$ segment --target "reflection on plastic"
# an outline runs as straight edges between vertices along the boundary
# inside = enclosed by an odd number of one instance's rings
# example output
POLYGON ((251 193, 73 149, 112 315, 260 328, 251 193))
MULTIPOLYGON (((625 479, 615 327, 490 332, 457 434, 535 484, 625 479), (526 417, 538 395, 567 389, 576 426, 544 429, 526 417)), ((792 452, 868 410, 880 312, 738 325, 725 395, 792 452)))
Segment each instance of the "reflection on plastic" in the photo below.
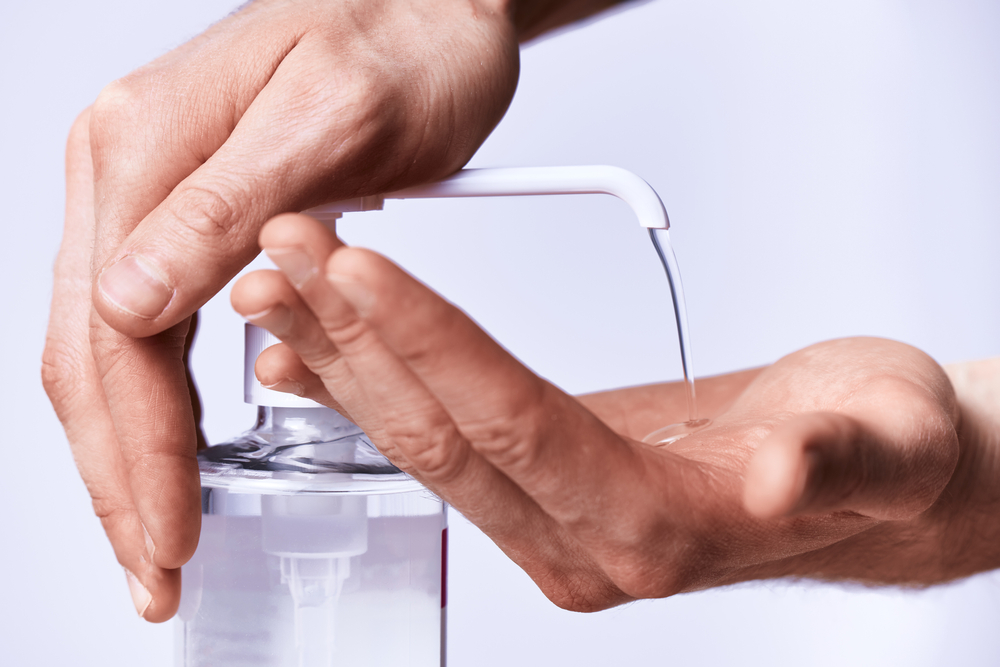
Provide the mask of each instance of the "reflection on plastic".
POLYGON ((438 667, 444 664, 443 549, 444 507, 440 500, 379 456, 362 432, 334 412, 323 409, 262 408, 257 427, 238 439, 209 450, 202 456, 203 520, 199 549, 182 571, 183 585, 177 633, 176 664, 180 667, 265 665, 269 667, 399 666, 438 667))

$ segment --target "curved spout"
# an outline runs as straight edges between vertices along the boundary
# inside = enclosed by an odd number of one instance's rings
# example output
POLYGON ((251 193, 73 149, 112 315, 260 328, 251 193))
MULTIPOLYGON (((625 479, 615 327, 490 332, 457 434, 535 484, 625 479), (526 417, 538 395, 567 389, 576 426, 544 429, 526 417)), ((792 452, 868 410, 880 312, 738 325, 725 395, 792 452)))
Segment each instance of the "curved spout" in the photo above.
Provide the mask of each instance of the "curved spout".
POLYGON ((562 166, 558 167, 533 167, 466 169, 439 182, 409 188, 384 195, 387 199, 544 195, 581 194, 609 194, 620 198, 632 208, 644 228, 669 229, 669 220, 662 202, 651 186, 638 176, 622 168, 610 166, 562 166))

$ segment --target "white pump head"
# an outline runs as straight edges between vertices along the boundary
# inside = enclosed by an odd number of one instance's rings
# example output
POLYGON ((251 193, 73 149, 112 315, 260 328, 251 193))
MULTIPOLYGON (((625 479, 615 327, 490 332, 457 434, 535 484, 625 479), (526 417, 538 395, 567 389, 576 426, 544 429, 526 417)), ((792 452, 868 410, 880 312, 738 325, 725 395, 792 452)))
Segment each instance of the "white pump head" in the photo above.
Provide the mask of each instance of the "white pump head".
POLYGON ((668 229, 670 225, 666 211, 658 195, 649 184, 636 175, 622 168, 609 166, 564 166, 560 167, 542 167, 467 169, 439 182, 408 188, 380 196, 355 198, 316 207, 304 212, 324 223, 336 220, 345 212, 375 210, 381 210, 385 199, 476 197, 585 194, 610 194, 623 200, 633 209, 643 227, 655 229, 668 229))

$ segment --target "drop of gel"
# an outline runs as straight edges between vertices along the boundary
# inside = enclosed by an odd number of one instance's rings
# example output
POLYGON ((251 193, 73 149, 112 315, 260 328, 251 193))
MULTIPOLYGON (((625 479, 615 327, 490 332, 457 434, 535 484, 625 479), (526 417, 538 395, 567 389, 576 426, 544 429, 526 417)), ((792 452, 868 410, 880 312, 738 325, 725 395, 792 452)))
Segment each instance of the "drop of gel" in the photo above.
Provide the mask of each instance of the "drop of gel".
POLYGON ((669 425, 659 429, 643 438, 644 443, 656 445, 668 445, 708 426, 712 422, 707 419, 699 419, 698 414, 693 371, 691 370, 692 358, 686 307, 678 264, 670 242, 669 231, 665 229, 650 229, 649 234, 668 280, 677 330, 688 409, 688 421, 669 425))

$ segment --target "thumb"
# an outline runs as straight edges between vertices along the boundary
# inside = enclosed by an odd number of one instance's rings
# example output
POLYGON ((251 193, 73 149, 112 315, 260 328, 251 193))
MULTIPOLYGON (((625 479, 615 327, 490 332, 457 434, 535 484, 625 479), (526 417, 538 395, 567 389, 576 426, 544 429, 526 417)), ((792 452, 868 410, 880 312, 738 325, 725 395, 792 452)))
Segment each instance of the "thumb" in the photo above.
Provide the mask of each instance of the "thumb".
MULTIPOLYGON (((196 311, 260 252, 256 237, 264 221, 280 213, 300 210, 339 196, 353 196, 363 185, 345 174, 352 165, 344 164, 359 153, 372 154, 361 145, 368 137, 356 136, 357 114, 330 112, 319 114, 290 104, 288 87, 295 82, 297 62, 303 57, 289 54, 240 119, 230 136, 206 161, 177 184, 166 197, 128 234, 112 254, 102 258, 93 283, 93 303, 104 321, 118 331, 134 337, 146 337, 168 328, 196 311), (281 116, 311 119, 311 131, 303 131, 303 123, 281 122, 281 116), (330 143, 341 145, 341 152, 331 149, 330 143)), ((338 99, 325 106, 358 106, 354 89, 341 92, 338 99)), ((309 96, 300 90, 300 99, 309 96)))
POLYGON ((936 499, 949 479, 957 457, 957 440, 944 429, 924 431, 921 437, 913 438, 912 421, 898 430, 842 413, 816 412, 797 416, 779 426, 759 447, 747 468, 743 503, 750 513, 761 518, 849 511, 882 520, 907 519, 927 509, 936 499))
POLYGON ((321 85, 302 74, 329 57, 326 42, 301 42, 285 56, 268 82, 256 96, 224 143, 202 164, 185 178, 147 215, 109 257, 102 257, 93 288, 94 305, 105 322, 120 332, 139 338, 157 333, 186 318, 207 301, 258 253, 257 235, 264 221, 280 213, 306 209, 325 201, 389 190, 446 174, 458 166, 445 161, 412 169, 417 148, 404 107, 413 101, 397 95, 391 86, 377 86, 373 74, 340 75, 333 84, 321 85))
POLYGON ((94 306, 104 321, 115 329, 130 336, 143 337, 158 333, 187 317, 203 305, 259 252, 253 237, 260 222, 273 212, 254 210, 253 183, 244 183, 242 187, 233 186, 218 178, 211 168, 202 167, 180 184, 129 236, 97 272, 92 293, 94 306))

